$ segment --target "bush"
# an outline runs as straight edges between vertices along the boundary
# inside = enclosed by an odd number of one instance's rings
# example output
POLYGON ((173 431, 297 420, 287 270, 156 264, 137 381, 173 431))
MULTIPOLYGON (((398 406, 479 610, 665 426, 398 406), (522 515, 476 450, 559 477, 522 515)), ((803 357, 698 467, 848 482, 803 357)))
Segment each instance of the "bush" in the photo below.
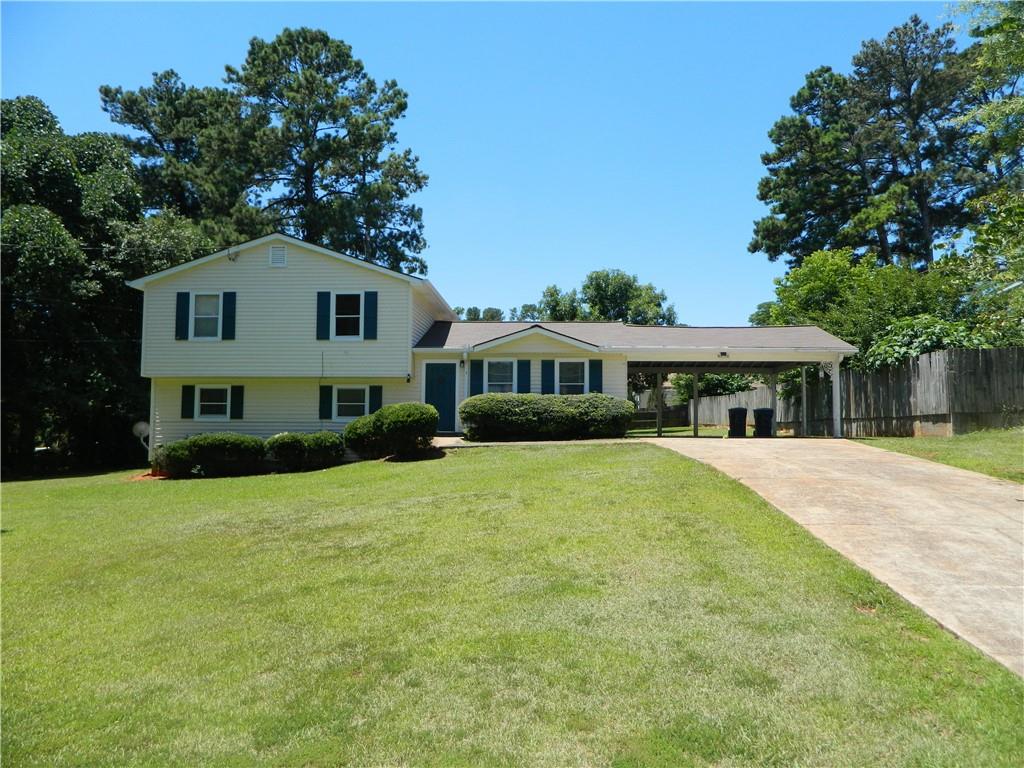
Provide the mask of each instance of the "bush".
POLYGON ((436 432, 439 416, 435 407, 426 404, 409 402, 385 406, 372 414, 358 418, 349 424, 345 432, 345 443, 362 458, 378 458, 391 455, 409 456, 429 447, 436 432))
POLYGON ((634 405, 630 401, 596 393, 582 395, 494 394, 484 394, 471 397, 461 403, 459 411, 466 437, 471 440, 538 440, 608 438, 625 436, 634 412, 634 405))
POLYGON ((306 436, 300 433, 293 433, 285 432, 273 436, 266 441, 266 449, 267 459, 278 468, 287 472, 301 471, 307 467, 307 445, 306 436))
POLYGON ((264 470, 265 442, 257 437, 228 432, 201 434, 163 446, 155 454, 153 468, 174 478, 194 476, 223 477, 257 474, 264 470))
POLYGON ((302 435, 305 451, 306 469, 321 469, 336 466, 343 462, 345 450, 345 441, 341 434, 329 430, 302 435))

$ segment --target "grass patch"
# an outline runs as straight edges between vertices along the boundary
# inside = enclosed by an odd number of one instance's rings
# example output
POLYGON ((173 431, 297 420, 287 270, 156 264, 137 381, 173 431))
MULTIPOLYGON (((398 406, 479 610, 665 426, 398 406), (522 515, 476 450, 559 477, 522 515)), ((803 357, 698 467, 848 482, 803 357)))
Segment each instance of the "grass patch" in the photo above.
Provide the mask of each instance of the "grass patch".
POLYGON ((862 442, 877 447, 907 454, 1017 482, 1024 483, 1024 427, 1001 430, 985 430, 950 437, 874 438, 861 438, 862 442))
POLYGON ((427 463, 372 462, 307 474, 169 482, 128 482, 128 474, 5 484, 3 551, 2 759, 5 765, 190 765, 357 766, 1018 765, 1024 755, 1024 682, 936 625, 745 488, 707 467, 650 445, 464 449, 427 463))

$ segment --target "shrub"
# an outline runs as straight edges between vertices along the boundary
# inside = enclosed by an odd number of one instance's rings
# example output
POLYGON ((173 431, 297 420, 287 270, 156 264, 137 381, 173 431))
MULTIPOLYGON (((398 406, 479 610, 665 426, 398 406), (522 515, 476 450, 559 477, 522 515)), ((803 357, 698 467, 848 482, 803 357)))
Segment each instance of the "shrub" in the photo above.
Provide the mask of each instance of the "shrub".
POLYGON ((302 435, 305 451, 306 469, 321 469, 336 466, 344 461, 345 441, 341 434, 328 431, 321 431, 314 433, 302 435))
POLYGON ((284 432, 273 436, 266 441, 266 449, 267 459, 283 471, 291 472, 300 471, 307 468, 307 447, 306 434, 284 432))
POLYGON ((344 433, 344 441, 347 446, 362 458, 367 459, 381 458, 383 447, 378 423, 374 413, 357 418, 348 424, 344 433))
POLYGON ((169 444, 159 449, 154 457, 154 469, 176 478, 193 476, 222 477, 258 474, 264 470, 265 442, 257 437, 228 432, 202 434, 169 444))
POLYGON ((407 456, 429 447, 437 428, 439 415, 434 406, 410 402, 385 406, 374 413, 356 419, 347 426, 345 433, 345 443, 362 458, 369 459, 392 455, 407 456))
POLYGON ((630 401, 596 393, 582 395, 494 394, 486 394, 470 397, 460 405, 459 413, 468 440, 524 440, 579 439, 625 436, 634 412, 634 406, 630 401))

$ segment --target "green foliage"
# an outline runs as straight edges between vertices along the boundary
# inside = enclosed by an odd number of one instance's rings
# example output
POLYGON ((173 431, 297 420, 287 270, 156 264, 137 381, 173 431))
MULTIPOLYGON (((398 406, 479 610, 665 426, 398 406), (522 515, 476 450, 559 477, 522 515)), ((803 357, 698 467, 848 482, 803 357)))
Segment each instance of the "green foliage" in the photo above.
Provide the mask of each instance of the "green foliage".
POLYGON ((339 465, 344 461, 345 451, 345 442, 341 433, 326 431, 303 434, 303 439, 306 451, 306 468, 311 470, 331 467, 339 465))
POLYGON ((289 472, 300 471, 306 468, 307 456, 306 442, 302 433, 285 432, 272 436, 266 440, 266 457, 275 467, 289 472))
POLYGON ((632 402, 597 393, 583 395, 495 394, 475 395, 460 403, 459 414, 468 439, 481 441, 490 440, 527 440, 578 439, 625 436, 635 409, 632 402))
POLYGON ((345 443, 363 459, 372 459, 390 456, 409 457, 430 447, 437 428, 439 414, 432 405, 410 402, 385 406, 374 413, 359 417, 347 425, 345 432, 345 443))
POLYGON ((554 285, 546 287, 538 305, 523 305, 520 311, 532 316, 526 319, 558 321, 594 320, 617 321, 643 325, 673 325, 678 321, 674 307, 667 303, 667 295, 652 284, 641 284, 637 276, 613 269, 592 271, 587 275, 579 292, 574 289, 564 292, 554 285))
POLYGON ((263 440, 257 437, 228 432, 201 434, 163 446, 155 452, 153 463, 154 470, 176 479, 191 477, 228 477, 258 474, 266 470, 264 462, 266 446, 263 440))
POLYGON ((364 459, 376 459, 385 455, 379 421, 375 418, 375 414, 368 414, 355 419, 346 426, 344 433, 345 444, 360 457, 364 459))
POLYGON ((990 336, 982 331, 972 328, 965 321, 948 321, 925 314, 901 319, 889 326, 862 355, 862 367, 868 370, 874 370, 887 365, 892 365, 928 352, 950 348, 976 348, 992 346, 990 336))
POLYGON ((343 437, 339 433, 327 431, 312 433, 282 433, 273 436, 266 441, 266 458, 277 468, 288 472, 321 469, 338 465, 343 462, 345 445, 343 437))
MULTIPOLYGON (((750 376, 739 374, 716 374, 704 373, 700 377, 698 390, 700 396, 727 395, 747 391, 753 388, 754 378, 750 376)), ((689 374, 673 374, 669 380, 680 402, 684 404, 688 403, 692 397, 693 385, 693 376, 689 374)))

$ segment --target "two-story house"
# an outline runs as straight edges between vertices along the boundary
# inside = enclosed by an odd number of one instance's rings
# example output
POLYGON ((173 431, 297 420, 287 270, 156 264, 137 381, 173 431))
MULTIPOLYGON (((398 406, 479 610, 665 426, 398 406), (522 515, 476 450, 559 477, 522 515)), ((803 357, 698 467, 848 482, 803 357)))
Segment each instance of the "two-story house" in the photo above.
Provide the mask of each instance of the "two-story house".
POLYGON ((141 374, 151 380, 151 447, 201 432, 228 430, 268 437, 279 432, 343 428, 346 423, 385 404, 412 401, 428 402, 439 409, 439 432, 459 431, 457 408, 463 398, 482 392, 605 393, 626 398, 628 371, 737 370, 772 374, 801 365, 837 362, 856 349, 815 327, 735 328, 646 327, 604 322, 460 322, 429 280, 400 273, 277 233, 129 282, 144 293, 141 374))

